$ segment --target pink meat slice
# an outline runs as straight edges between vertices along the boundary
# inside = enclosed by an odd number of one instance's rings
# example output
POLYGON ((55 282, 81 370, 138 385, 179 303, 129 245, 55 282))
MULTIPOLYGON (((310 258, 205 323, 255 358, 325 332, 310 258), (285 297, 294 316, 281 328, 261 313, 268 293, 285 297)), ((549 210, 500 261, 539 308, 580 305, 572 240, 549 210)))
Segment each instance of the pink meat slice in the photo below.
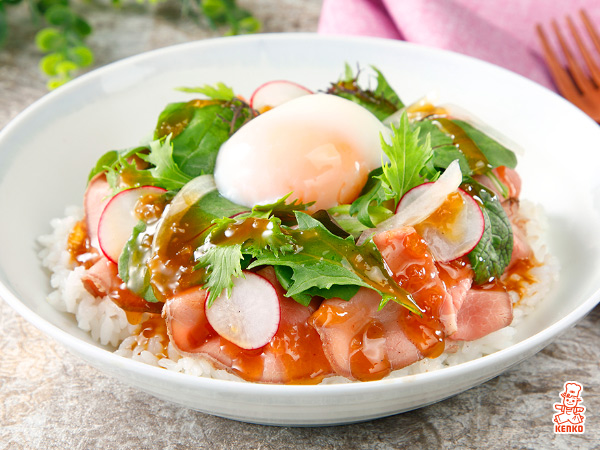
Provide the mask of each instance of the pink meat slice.
POLYGON ((84 209, 87 231, 91 246, 100 251, 98 239, 98 228, 101 215, 113 193, 107 181, 104 173, 96 175, 89 183, 84 195, 84 209))
POLYGON ((440 278, 444 283, 449 294, 442 304, 440 312, 440 319, 443 325, 446 336, 450 336, 457 331, 458 327, 457 320, 457 313, 461 308, 468 293, 471 288, 473 280, 473 272, 468 264, 466 264, 452 263, 436 263, 439 273, 440 278))
POLYGON ((261 349, 246 351, 225 340, 215 333, 206 319, 205 308, 206 291, 198 287, 193 287, 168 300, 163 313, 171 341, 182 354, 190 356, 201 355, 213 361, 216 366, 234 372, 251 381, 269 383, 288 383, 311 378, 319 379, 332 373, 331 367, 324 355, 320 339, 316 331, 306 322, 317 306, 313 304, 306 307, 285 296, 272 268, 266 268, 258 272, 275 286, 279 298, 282 318, 279 329, 272 341, 261 349))
POLYGON ((450 338, 454 340, 471 341, 480 338, 509 325, 512 321, 513 316, 512 303, 507 292, 503 290, 470 289, 457 315, 457 323, 458 329, 450 338))
POLYGON ((508 195, 506 197, 501 194, 496 185, 487 175, 477 175, 474 177, 477 181, 497 194, 501 201, 505 201, 509 199, 518 199, 521 191, 521 179, 517 172, 513 169, 503 166, 492 169, 495 176, 504 184, 508 191, 508 195))
MULTIPOLYGON (((440 319, 441 327, 436 324, 427 327, 431 339, 422 344, 414 342, 418 345, 426 345, 430 347, 439 341, 435 333, 442 330, 446 335, 455 332, 455 303, 460 304, 464 289, 470 287, 470 283, 466 281, 462 283, 451 279, 449 272, 451 265, 446 265, 447 269, 444 274, 454 288, 450 293, 440 275, 439 267, 428 248, 426 243, 412 227, 402 227, 377 234, 373 239, 381 253, 395 281, 410 293, 420 307, 430 310, 431 315, 440 319)), ((457 276, 464 278, 470 277, 469 271, 459 275, 457 270, 457 276)))
POLYGON ((365 380, 380 378, 392 370, 402 368, 422 359, 422 355, 402 331, 398 319, 404 308, 391 301, 382 309, 378 310, 381 298, 377 292, 362 287, 355 296, 348 301, 334 298, 325 300, 311 318, 310 322, 320 334, 325 352, 335 372, 347 378, 365 380))
POLYGON ((519 226, 513 223, 512 225, 513 233, 513 247, 511 259, 507 268, 508 270, 515 265, 518 261, 529 258, 533 257, 533 252, 528 242, 524 233, 519 226))
POLYGON ((141 312, 160 313, 162 309, 163 303, 152 303, 137 295, 128 290, 118 274, 118 266, 102 255, 82 276, 81 280, 86 290, 96 297, 101 297, 108 296, 115 303, 125 311, 134 312, 141 312))

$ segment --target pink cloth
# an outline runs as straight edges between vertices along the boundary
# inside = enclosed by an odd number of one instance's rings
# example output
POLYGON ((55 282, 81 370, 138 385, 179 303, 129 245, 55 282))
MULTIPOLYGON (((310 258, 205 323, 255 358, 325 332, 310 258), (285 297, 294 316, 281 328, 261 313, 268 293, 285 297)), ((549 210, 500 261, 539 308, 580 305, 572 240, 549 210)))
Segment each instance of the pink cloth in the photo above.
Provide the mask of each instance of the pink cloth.
MULTIPOLYGON (((579 9, 584 8, 594 23, 600 28, 600 0, 324 0, 319 25, 319 33, 326 34, 362 35, 404 40, 466 54, 504 67, 527 77, 554 90, 554 85, 543 61, 541 49, 535 30, 536 23, 541 23, 549 35, 551 19, 557 19, 567 35, 565 17, 569 13, 583 33, 584 28, 579 16, 579 9)), ((549 37, 554 44, 553 36, 549 37)))

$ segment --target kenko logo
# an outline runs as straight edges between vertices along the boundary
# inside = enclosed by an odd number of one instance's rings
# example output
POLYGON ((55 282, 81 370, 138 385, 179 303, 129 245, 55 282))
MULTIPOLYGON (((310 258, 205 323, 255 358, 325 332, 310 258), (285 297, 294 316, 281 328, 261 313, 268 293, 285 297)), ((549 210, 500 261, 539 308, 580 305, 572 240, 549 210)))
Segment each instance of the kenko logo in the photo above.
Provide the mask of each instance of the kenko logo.
POLYGON ((586 407, 577 405, 584 400, 581 396, 584 387, 579 383, 574 381, 569 381, 564 384, 564 391, 560 393, 563 402, 554 404, 554 409, 558 411, 553 417, 554 427, 554 432, 561 434, 581 434, 585 432, 585 417, 584 413, 586 407))

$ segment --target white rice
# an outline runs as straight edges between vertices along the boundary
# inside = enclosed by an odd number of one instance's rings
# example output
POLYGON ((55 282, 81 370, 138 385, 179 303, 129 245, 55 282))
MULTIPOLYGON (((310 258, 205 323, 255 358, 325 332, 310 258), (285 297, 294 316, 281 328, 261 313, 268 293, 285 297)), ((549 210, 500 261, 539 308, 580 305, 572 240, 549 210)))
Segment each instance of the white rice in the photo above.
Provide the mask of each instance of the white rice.
MULTIPOLYGON (((81 208, 68 207, 64 218, 51 220, 52 233, 38 238, 41 246, 40 256, 43 266, 50 271, 50 283, 52 290, 47 300, 56 308, 74 315, 80 329, 90 332, 94 340, 105 346, 112 347, 116 354, 159 367, 196 376, 243 381, 240 377, 214 367, 206 358, 181 356, 171 343, 164 343, 161 336, 145 337, 139 325, 130 324, 124 311, 107 297, 97 299, 85 289, 80 281, 85 269, 74 263, 67 249, 68 237, 75 224, 83 215, 81 208)), ((427 372, 473 360, 513 345, 517 326, 550 291, 558 277, 559 267, 557 259, 549 253, 546 241, 547 220, 541 207, 526 201, 521 201, 518 222, 524 232, 537 260, 543 264, 534 268, 530 272, 538 282, 526 285, 526 293, 520 303, 517 292, 510 293, 515 304, 513 321, 511 325, 477 340, 458 344, 435 359, 426 358, 403 369, 394 371, 389 377, 396 377, 427 372)), ((324 379, 323 383, 335 383, 350 382, 345 378, 336 376, 324 379)))

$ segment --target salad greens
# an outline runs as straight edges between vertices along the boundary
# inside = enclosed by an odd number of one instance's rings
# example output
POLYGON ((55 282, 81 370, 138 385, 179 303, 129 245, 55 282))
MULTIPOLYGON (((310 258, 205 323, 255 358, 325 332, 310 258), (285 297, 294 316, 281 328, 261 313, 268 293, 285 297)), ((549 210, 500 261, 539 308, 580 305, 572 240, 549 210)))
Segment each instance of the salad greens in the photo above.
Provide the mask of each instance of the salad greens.
POLYGON ((116 191, 126 188, 147 185, 157 186, 170 190, 177 191, 196 176, 212 173, 219 148, 232 134, 256 114, 245 102, 236 98, 226 99, 229 88, 221 83, 213 87, 209 86, 189 89, 214 96, 212 100, 199 100, 169 104, 160 114, 152 141, 145 145, 119 151, 113 150, 106 153, 99 159, 89 175, 89 180, 99 173, 106 172, 111 187, 116 191))
MULTIPOLYGON (((497 195, 476 182, 473 177, 483 174, 496 182, 501 192, 505 189, 491 170, 499 166, 516 167, 516 158, 513 152, 470 124, 458 119, 436 115, 417 119, 404 104, 379 70, 372 67, 377 85, 371 89, 362 88, 358 80, 360 71, 355 74, 347 64, 345 76, 327 89, 328 93, 346 98, 366 108, 381 120, 395 113, 399 120, 391 125, 390 136, 381 136, 381 146, 387 158, 380 167, 370 173, 361 194, 352 204, 342 205, 310 215, 306 212, 309 205, 290 200, 292 193, 269 205, 256 206, 250 211, 223 199, 216 191, 204 196, 190 211, 199 219, 198 231, 204 231, 194 254, 195 269, 202 272, 203 285, 209 290, 209 305, 224 291, 231 293, 234 278, 243 276, 243 270, 267 265, 275 268, 276 276, 290 297, 307 306, 313 297, 350 299, 361 286, 377 291, 382 297, 381 306, 393 299, 415 313, 421 313, 411 296, 392 279, 378 250, 371 239, 359 246, 355 239, 363 231, 374 227, 394 214, 399 201, 407 191, 423 183, 436 180, 452 161, 458 160, 463 176, 463 188, 481 207, 485 223, 483 237, 468 256, 474 271, 476 283, 484 283, 502 274, 510 261, 513 246, 511 225, 497 195)), ((113 189, 145 185, 159 186, 175 192, 196 176, 212 173, 219 148, 235 131, 258 115, 225 84, 219 85, 180 89, 186 92, 203 94, 207 99, 169 104, 160 114, 152 141, 146 145, 121 151, 111 151, 100 157, 89 178, 104 172, 113 189)), ((153 233, 142 221, 134 230, 119 260, 120 277, 149 301, 156 301, 149 286, 146 264, 149 250, 141 243, 153 233)))
POLYGON ((359 84, 360 70, 354 73, 349 65, 346 64, 344 77, 336 82, 331 84, 326 93, 333 94, 345 98, 354 102, 367 109, 381 121, 405 106, 383 75, 377 68, 370 66, 376 75, 376 85, 374 89, 364 88, 359 84))
POLYGON ((510 262, 513 248, 513 234, 510 222, 496 195, 480 184, 472 180, 462 186, 479 204, 485 219, 484 233, 478 244, 468 255, 475 274, 474 282, 480 285, 501 275, 510 262))

